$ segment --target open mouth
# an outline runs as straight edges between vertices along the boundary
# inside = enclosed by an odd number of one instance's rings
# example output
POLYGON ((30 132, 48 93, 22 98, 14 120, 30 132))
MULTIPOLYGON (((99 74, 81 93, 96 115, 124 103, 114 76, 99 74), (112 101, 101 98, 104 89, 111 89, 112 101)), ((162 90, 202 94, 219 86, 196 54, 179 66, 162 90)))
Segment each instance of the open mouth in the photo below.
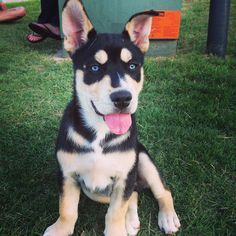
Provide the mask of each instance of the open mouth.
POLYGON ((128 131, 132 124, 131 114, 127 113, 113 113, 105 115, 99 112, 95 105, 94 104, 92 100, 91 103, 94 110, 97 115, 102 116, 106 124, 112 133, 117 134, 115 135, 120 135, 124 134, 128 131))

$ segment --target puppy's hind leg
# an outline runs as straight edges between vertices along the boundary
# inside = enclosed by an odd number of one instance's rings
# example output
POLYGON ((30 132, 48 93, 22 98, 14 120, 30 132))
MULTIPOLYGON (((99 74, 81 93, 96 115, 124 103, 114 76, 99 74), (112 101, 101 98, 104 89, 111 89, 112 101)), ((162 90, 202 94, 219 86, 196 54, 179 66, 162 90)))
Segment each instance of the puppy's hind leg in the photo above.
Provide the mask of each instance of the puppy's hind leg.
POLYGON ((161 230, 162 230, 167 234, 171 234, 177 232, 179 227, 180 227, 180 222, 174 208, 173 201, 173 199, 171 193, 168 189, 166 189, 160 177, 160 175, 157 169, 153 163, 150 159, 149 155, 143 146, 140 144, 138 171, 139 178, 146 183, 151 190, 159 205, 158 224, 161 230))
POLYGON ((126 228, 128 235, 133 236, 137 235, 140 228, 140 223, 138 215, 138 194, 137 192, 133 192, 129 200, 129 204, 127 213, 126 214, 126 228))

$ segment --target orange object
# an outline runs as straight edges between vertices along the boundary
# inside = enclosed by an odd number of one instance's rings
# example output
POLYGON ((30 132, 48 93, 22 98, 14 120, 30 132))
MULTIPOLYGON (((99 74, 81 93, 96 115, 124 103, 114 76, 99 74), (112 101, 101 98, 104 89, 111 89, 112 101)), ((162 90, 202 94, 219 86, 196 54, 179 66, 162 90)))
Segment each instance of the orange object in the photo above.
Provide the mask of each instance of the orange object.
POLYGON ((152 39, 178 39, 179 35, 180 24, 181 16, 181 11, 177 10, 166 10, 162 11, 158 11, 160 12, 159 16, 157 16, 153 17, 153 20, 151 32, 149 38, 152 39))
POLYGON ((7 22, 19 19, 25 16, 26 12, 25 8, 23 7, 18 7, 7 9, 6 5, 3 3, 1 3, 0 6, 0 23, 3 22, 7 22))

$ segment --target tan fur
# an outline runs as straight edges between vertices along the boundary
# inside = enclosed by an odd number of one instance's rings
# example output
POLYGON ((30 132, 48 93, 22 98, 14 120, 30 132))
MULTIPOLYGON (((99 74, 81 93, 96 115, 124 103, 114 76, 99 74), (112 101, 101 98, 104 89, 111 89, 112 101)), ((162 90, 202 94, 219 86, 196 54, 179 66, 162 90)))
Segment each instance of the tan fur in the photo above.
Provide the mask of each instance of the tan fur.
POLYGON ((74 230, 74 226, 78 216, 78 212, 77 209, 79 201, 80 195, 80 190, 72 178, 68 178, 64 180, 63 190, 63 194, 60 198, 59 205, 59 213, 60 215, 57 221, 52 225, 45 231, 44 236, 63 236, 72 234, 74 230))
MULTIPOLYGON (((127 74, 125 74, 123 79, 121 79, 119 88, 112 88, 111 83, 111 79, 109 75, 105 75, 101 81, 94 83, 90 85, 86 85, 83 81, 83 76, 84 74, 82 70, 76 70, 76 88, 77 92, 80 96, 80 102, 82 107, 87 107, 87 110, 85 112, 86 120, 88 124, 94 127, 99 127, 96 124, 104 123, 102 117, 93 116, 94 111, 91 105, 91 101, 92 101, 100 113, 104 114, 104 115, 108 114, 113 113, 114 105, 110 98, 110 94, 113 92, 116 92, 123 89, 129 91, 132 95, 132 99, 130 103, 129 108, 131 114, 135 112, 137 108, 138 102, 138 96, 143 86, 144 77, 143 72, 143 68, 141 68, 141 80, 138 82, 136 81, 127 74)), ((104 127, 105 130, 107 128, 107 132, 109 132, 108 127, 104 127)))
POLYGON ((131 196, 130 195, 128 210, 126 216, 126 228, 128 235, 137 235, 138 232, 140 228, 140 223, 138 215, 138 194, 137 192, 133 192, 131 196))
MULTIPOLYGON (((104 203, 110 202, 110 206, 106 218, 106 224, 105 235, 120 236, 126 235, 125 222, 125 217, 129 203, 123 200, 123 195, 126 177, 129 171, 133 165, 135 160, 135 151, 133 150, 120 154, 119 152, 110 154, 101 154, 101 156, 90 154, 85 154, 81 155, 60 151, 57 153, 57 157, 65 177, 73 176, 73 173, 79 172, 83 178, 87 187, 91 189, 104 188, 110 184, 110 176, 119 176, 113 191, 111 198, 102 197, 98 195, 84 192, 87 195, 96 201, 104 203)), ((72 205, 75 207, 74 203, 69 203, 70 201, 74 202, 73 185, 66 184, 64 187, 63 191, 65 195, 61 200, 60 209, 61 215, 66 215, 73 210, 66 211, 67 209, 71 209, 72 205), (72 198, 66 197, 72 194, 72 198)), ((98 148, 97 143, 90 145, 94 148, 98 148)), ((79 202, 76 200, 75 204, 79 202)), ((96 153, 98 153, 97 149, 96 153)))
POLYGON ((160 178, 160 176, 156 168, 152 162, 150 160, 146 153, 140 153, 139 156, 139 161, 138 172, 140 177, 145 181, 151 189, 151 190, 159 205, 158 222, 160 229, 164 230, 166 234, 171 234, 177 232, 179 227, 180 227, 180 222, 174 208, 173 201, 170 191, 166 190, 160 178))
POLYGON ((161 197, 158 198, 158 202, 160 210, 170 211, 174 209, 173 200, 172 196, 170 191, 166 190, 161 196, 161 197))
POLYGON ((77 207, 79 202, 80 194, 80 188, 78 187, 76 182, 71 178, 65 178, 63 188, 63 194, 60 198, 59 207, 60 217, 62 221, 66 222, 70 221, 73 225, 76 222, 78 214, 77 209, 77 207))
POLYGON ((128 63, 132 58, 132 53, 126 48, 122 48, 120 56, 121 60, 125 62, 126 63, 128 63))
POLYGON ((132 92, 132 94, 135 94, 137 98, 143 87, 144 79, 144 75, 143 68, 141 68, 141 80, 138 82, 136 81, 131 77, 127 74, 125 75, 125 79, 128 84, 129 87, 132 92))
POLYGON ((107 196, 102 196, 98 194, 94 193, 92 193, 88 191, 85 189, 83 191, 91 200, 101 203, 105 204, 110 203, 110 200, 111 198, 107 196))
POLYGON ((127 232, 125 226, 125 216, 127 212, 129 203, 128 201, 124 201, 123 197, 124 187, 124 182, 122 181, 118 181, 120 182, 120 186, 115 188, 111 197, 111 201, 105 219, 105 230, 104 232, 105 236, 126 236, 127 232))
POLYGON ((150 160, 146 153, 140 153, 139 156, 139 162, 138 171, 142 179, 143 178, 145 180, 150 187, 154 195, 157 200, 165 195, 166 191, 166 190, 164 187, 158 172, 157 172, 156 168, 150 160))
POLYGON ((62 151, 58 151, 57 155, 60 165, 65 176, 70 176, 74 173, 80 173, 80 176, 84 179, 86 186, 93 190, 97 188, 101 189, 105 189, 108 185, 112 183, 111 176, 118 176, 122 179, 126 179, 127 174, 133 165, 135 160, 135 151, 133 150, 122 153, 122 156, 119 152, 105 154, 99 153, 100 147, 95 143, 90 146, 95 149, 96 155, 92 153, 83 154, 79 155, 77 154, 69 153, 62 151))
MULTIPOLYGON (((90 85, 85 84, 83 80, 84 76, 84 72, 81 70, 77 70, 76 73, 76 91, 82 93, 81 97, 85 96, 86 94, 86 98, 88 96, 94 97, 98 97, 99 93, 98 95, 99 91, 98 90, 99 82, 96 82, 90 85)), ((105 78, 104 81, 100 81, 109 86, 110 80, 109 78, 105 78)))
POLYGON ((108 61, 108 57, 107 53, 103 50, 99 50, 95 55, 95 60, 99 63, 103 65, 104 64, 108 61))

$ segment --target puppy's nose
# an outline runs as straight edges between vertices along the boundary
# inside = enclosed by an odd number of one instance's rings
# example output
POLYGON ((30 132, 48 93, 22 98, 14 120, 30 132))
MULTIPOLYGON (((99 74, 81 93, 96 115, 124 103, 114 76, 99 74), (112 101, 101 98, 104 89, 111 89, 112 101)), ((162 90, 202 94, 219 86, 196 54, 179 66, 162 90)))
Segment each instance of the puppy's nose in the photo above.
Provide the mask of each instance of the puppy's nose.
POLYGON ((132 96, 130 92, 125 90, 120 90, 122 91, 115 92, 110 95, 110 97, 115 106, 120 109, 123 109, 129 106, 130 102, 132 98, 132 96))

